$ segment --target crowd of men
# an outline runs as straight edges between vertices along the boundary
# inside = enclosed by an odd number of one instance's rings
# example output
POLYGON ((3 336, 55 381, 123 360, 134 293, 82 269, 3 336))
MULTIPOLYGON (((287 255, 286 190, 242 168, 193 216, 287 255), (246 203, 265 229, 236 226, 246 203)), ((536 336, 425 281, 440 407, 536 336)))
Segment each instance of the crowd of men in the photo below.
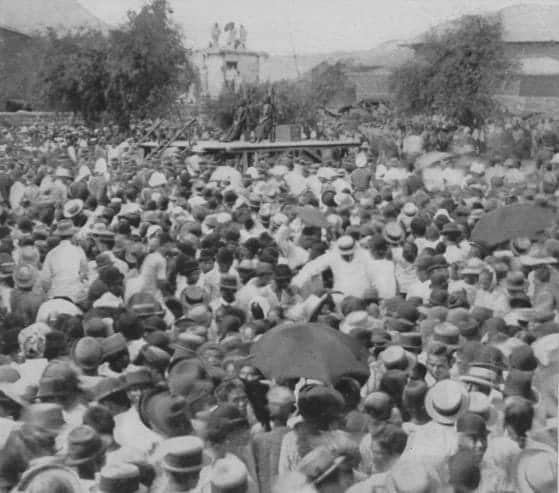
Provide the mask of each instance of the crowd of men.
POLYGON ((341 159, 315 164, 293 155, 263 157, 241 172, 225 163, 173 149, 144 158, 136 134, 51 124, 3 128, 0 142, 0 492, 222 493, 430 493, 434 492, 547 493, 557 491, 557 401, 559 358, 559 222, 530 237, 513 237, 494 246, 472 241, 471 231, 485 214, 517 201, 556 211, 559 195, 559 149, 551 122, 542 122, 532 135, 514 122, 502 127, 500 151, 485 160, 478 156, 498 132, 492 123, 483 131, 399 127, 393 151, 368 141, 341 159), (301 332, 315 323, 358 346, 367 375, 344 375, 327 382, 302 374, 287 378, 277 376, 294 361, 281 361, 274 376, 255 363, 257 343, 295 323, 301 332), (443 182, 413 164, 429 150, 446 151, 445 141, 473 145, 455 164, 446 164, 443 182))

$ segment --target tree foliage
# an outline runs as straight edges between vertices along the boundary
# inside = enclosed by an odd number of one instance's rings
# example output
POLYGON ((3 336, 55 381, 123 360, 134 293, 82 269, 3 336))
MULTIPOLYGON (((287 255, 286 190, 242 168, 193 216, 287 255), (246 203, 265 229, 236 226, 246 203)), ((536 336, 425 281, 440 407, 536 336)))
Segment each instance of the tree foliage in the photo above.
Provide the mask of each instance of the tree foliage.
POLYGON ((52 107, 80 113, 89 123, 98 120, 105 115, 125 126, 134 117, 157 116, 165 111, 176 99, 179 94, 186 91, 195 74, 183 45, 180 31, 170 20, 167 0, 153 0, 138 12, 129 12, 127 22, 118 28, 110 31, 108 36, 96 31, 84 31, 60 35, 50 30, 45 37, 41 76, 45 97, 52 107))
POLYGON ((237 94, 228 89, 224 90, 218 98, 207 102, 205 111, 220 128, 225 129, 232 124, 234 111, 242 98, 246 99, 249 107, 250 122, 249 126, 254 127, 258 119, 261 104, 266 95, 271 95, 276 109, 277 124, 297 123, 303 125, 311 125, 316 123, 318 110, 336 100, 339 95, 345 93, 351 88, 342 63, 331 64, 321 63, 296 81, 282 80, 272 83, 268 82, 253 86, 246 86, 241 89, 241 93, 237 94))
POLYGON ((391 83, 395 101, 400 110, 409 113, 438 113, 470 125, 487 117, 496 109, 496 103, 494 98, 495 90, 508 80, 515 68, 515 64, 506 54, 502 40, 502 25, 498 19, 480 16, 468 16, 462 18, 450 29, 442 33, 431 32, 417 49, 420 56, 396 69, 392 74, 391 83))

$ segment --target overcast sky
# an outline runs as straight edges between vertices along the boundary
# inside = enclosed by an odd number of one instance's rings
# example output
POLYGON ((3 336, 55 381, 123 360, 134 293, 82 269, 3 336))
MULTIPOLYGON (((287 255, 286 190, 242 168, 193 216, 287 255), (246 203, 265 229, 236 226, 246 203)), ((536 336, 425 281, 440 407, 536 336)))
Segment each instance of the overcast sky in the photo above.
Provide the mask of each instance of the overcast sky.
MULTIPOLYGON (((175 21, 180 24, 190 46, 203 47, 209 42, 211 25, 217 20, 221 25, 230 21, 245 25, 248 31, 248 48, 267 51, 271 54, 312 53, 319 53, 342 50, 356 50, 372 48, 385 41, 410 38, 443 21, 463 14, 493 11, 511 5, 522 3, 559 4, 559 0, 171 0, 175 21)), ((123 21, 127 10, 140 8, 146 0, 78 0, 87 8, 103 20, 113 25, 123 21)))

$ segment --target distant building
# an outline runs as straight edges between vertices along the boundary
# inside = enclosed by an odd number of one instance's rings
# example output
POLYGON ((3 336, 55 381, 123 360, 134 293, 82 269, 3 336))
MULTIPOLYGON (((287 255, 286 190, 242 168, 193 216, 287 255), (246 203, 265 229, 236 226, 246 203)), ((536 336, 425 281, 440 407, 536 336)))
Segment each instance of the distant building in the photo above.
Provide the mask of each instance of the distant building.
POLYGON ((350 81, 355 87, 355 98, 356 102, 374 102, 387 100, 390 98, 389 81, 391 73, 391 68, 382 66, 359 66, 357 67, 351 67, 346 71, 346 75, 350 81))
POLYGON ((247 50, 242 48, 238 49, 226 47, 213 47, 203 50, 199 50, 194 53, 192 59, 200 74, 200 94, 215 99, 226 87, 237 92, 243 84, 256 84, 260 82, 261 72, 261 61, 267 57, 267 53, 247 50))
POLYGON ((36 64, 29 54, 26 49, 38 32, 43 32, 48 28, 52 28, 59 32, 63 32, 81 28, 92 28, 107 31, 107 25, 81 6, 77 0, 0 0, 0 88, 2 92, 0 96, 0 109, 3 109, 5 98, 27 98, 32 84, 30 78, 36 64))
MULTIPOLYGON (((519 68, 512 81, 498 91, 501 100, 514 112, 559 112, 559 6, 531 4, 523 4, 505 8, 494 14, 500 18, 503 28, 503 37, 506 53, 518 62, 519 68)), ((424 35, 405 44, 413 49, 421 57, 424 35)), ((435 32, 441 32, 452 27, 459 21, 456 20, 434 27, 435 32)))

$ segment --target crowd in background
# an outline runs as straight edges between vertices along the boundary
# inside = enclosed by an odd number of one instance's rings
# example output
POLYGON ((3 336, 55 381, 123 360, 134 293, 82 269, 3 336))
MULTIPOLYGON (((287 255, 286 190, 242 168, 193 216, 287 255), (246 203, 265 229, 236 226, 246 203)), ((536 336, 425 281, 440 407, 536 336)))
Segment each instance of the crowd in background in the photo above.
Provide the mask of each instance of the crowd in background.
MULTIPOLYGON (((293 154, 261 156, 241 171, 227 161, 167 146, 148 156, 139 145, 154 122, 138 122, 126 133, 114 126, 91 130, 79 125, 47 124, 4 127, 0 139, 0 492, 74 492, 419 493, 444 492, 517 493, 557 491, 557 400, 559 365, 559 220, 533 233, 487 243, 471 237, 477 224, 501 208, 522 203, 556 217, 559 193, 559 139, 553 121, 509 119, 472 129, 429 118, 352 131, 332 126, 309 131, 308 137, 360 136, 361 147, 314 163, 293 154), (284 333, 296 342, 291 356, 265 343, 284 333), (320 332, 348 349, 347 361, 329 354, 320 332), (324 378, 306 372, 323 355, 324 378), (423 166, 418 163, 435 152, 453 154, 423 166), (297 342, 308 345, 309 362, 298 358, 297 342)), ((156 137, 162 141, 174 132, 170 128, 156 137)), ((204 129, 198 139, 214 135, 204 129)))

